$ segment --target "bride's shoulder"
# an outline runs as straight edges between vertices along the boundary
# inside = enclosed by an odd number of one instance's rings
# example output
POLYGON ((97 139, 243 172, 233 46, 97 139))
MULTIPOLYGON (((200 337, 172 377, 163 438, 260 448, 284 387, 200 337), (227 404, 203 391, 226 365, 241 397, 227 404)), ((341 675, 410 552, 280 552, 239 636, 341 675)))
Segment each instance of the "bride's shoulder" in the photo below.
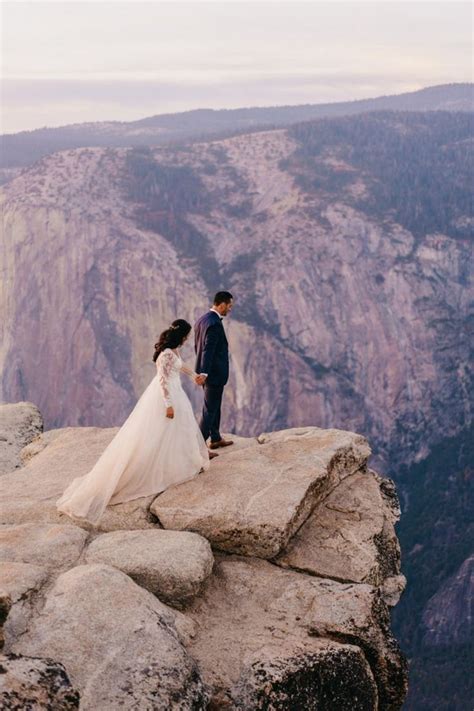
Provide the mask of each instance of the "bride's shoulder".
POLYGON ((168 359, 172 357, 177 357, 175 352, 170 348, 164 348, 160 353, 157 360, 165 358, 168 359))

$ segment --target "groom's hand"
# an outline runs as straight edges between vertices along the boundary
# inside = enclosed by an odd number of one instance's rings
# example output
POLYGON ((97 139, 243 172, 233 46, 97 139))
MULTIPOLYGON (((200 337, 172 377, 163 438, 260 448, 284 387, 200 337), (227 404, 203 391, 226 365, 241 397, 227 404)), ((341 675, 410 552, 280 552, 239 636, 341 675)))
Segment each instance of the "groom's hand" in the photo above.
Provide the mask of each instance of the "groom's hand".
POLYGON ((173 407, 169 406, 171 407, 167 407, 166 412, 166 417, 172 419, 174 418, 174 412, 173 407))
POLYGON ((195 379, 195 383, 198 385, 203 385, 205 381, 207 376, 202 374, 199 374, 195 379))

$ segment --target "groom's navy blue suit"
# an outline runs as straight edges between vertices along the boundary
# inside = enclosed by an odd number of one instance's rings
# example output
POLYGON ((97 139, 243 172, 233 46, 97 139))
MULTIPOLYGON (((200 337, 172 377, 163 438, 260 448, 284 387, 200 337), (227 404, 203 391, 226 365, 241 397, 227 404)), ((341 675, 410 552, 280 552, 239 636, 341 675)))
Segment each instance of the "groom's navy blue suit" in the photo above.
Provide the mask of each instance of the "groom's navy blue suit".
POLYGON ((229 370, 229 364, 228 343, 222 323, 222 319, 217 312, 210 310, 195 323, 195 340, 196 362, 195 369, 196 373, 208 373, 204 386, 204 403, 200 429, 205 440, 210 437, 212 442, 216 442, 222 439, 220 432, 221 405, 224 386, 228 382, 229 370))

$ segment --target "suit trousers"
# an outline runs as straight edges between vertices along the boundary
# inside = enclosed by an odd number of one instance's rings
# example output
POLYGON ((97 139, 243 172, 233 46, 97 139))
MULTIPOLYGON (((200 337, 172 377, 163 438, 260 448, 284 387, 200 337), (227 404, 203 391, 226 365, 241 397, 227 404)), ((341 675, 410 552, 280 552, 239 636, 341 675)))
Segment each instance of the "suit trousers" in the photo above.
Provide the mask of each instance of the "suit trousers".
POLYGON ((201 433, 206 441, 210 436, 212 442, 216 442, 222 439, 220 432, 221 406, 224 386, 216 386, 205 383, 203 387, 204 391, 204 401, 201 421, 200 425, 201 433))

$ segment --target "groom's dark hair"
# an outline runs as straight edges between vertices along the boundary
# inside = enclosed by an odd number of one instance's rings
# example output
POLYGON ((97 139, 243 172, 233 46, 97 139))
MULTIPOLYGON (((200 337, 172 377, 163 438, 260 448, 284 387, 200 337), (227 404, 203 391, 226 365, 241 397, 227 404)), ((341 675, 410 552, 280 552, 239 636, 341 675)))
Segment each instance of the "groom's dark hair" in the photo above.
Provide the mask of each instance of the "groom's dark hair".
POLYGON ((215 294, 215 295, 213 303, 216 307, 217 306, 222 303, 229 303, 233 298, 232 294, 230 292, 226 291, 220 291, 215 294))

